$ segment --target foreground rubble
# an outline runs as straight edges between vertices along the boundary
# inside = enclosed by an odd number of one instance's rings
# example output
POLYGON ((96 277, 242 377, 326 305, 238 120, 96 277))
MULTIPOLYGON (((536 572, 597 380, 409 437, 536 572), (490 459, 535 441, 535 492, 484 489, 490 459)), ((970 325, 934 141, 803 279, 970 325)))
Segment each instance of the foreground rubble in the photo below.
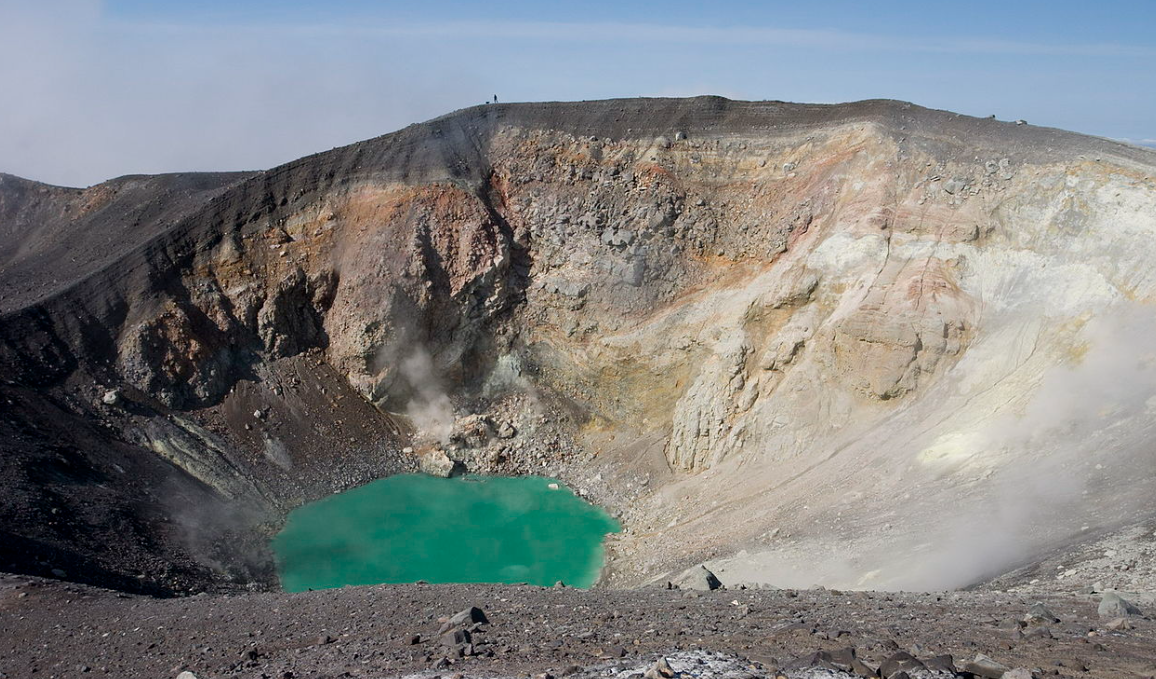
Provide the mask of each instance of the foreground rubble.
POLYGON ((672 679, 676 677, 790 677, 888 676, 892 679, 964 676, 1012 679, 1031 677, 1148 677, 1156 673, 1156 624, 1142 615, 1131 615, 1123 626, 1098 615, 1099 597, 1070 595, 1036 598, 993 592, 912 593, 725 590, 707 591, 652 589, 623 591, 479 585, 401 585, 351 588, 295 594, 272 593, 157 599, 20 576, 6 576, 0 583, 0 633, 6 641, 0 653, 0 677, 175 677, 186 671, 201 679, 238 676, 289 679, 332 677, 616 677, 622 679, 672 679))

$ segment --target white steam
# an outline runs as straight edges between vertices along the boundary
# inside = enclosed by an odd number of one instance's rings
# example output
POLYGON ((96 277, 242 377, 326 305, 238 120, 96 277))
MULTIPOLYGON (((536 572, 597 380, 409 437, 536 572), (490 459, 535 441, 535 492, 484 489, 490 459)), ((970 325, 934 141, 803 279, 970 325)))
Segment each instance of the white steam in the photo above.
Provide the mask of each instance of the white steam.
POLYGON ((999 416, 978 432, 954 434, 955 440, 992 461, 1004 461, 974 495, 975 502, 961 504, 938 538, 911 548, 907 556, 907 575, 899 578, 902 588, 925 590, 963 586, 1013 567, 1033 556, 1044 545, 1079 534, 1084 527, 1126 519, 1135 500, 1118 489, 1128 489, 1132 475, 1151 476, 1153 456, 1142 435, 1156 400, 1156 310, 1131 304, 1087 322, 1073 363, 1058 364, 1044 371, 1037 388, 1019 413, 999 416), (1114 511, 1103 511, 1105 503, 1114 511), (1089 484, 1099 484, 1092 492, 1089 484))
POLYGON ((148 23, 118 14, 100 0, 62 0, 46 3, 0 0, 0 88, 5 94, 0 111, 0 171, 51 183, 86 186, 123 174, 203 170, 255 170, 336 146, 370 138, 460 107, 481 103, 497 88, 484 70, 457 59, 413 59, 414 45, 354 34, 318 35, 296 26, 215 22, 148 23))
POLYGON ((452 403, 435 372, 433 362, 428 352, 423 347, 418 347, 400 363, 400 372, 412 388, 412 396, 406 407, 406 413, 418 431, 419 438, 431 439, 443 443, 447 442, 452 432, 455 420, 452 403))

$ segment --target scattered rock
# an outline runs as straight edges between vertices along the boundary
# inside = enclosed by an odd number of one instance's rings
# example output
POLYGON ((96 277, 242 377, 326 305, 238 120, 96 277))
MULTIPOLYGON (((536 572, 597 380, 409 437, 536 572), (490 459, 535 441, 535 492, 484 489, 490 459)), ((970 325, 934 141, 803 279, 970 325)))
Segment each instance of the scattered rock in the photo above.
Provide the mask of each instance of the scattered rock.
POLYGON ((1041 603, 1037 602, 1030 609, 1023 621, 1030 625, 1043 625, 1060 623, 1060 619, 1057 617, 1041 603))
POLYGON ((455 612, 449 621, 455 625, 472 625, 476 622, 482 625, 489 625, 490 621, 486 616, 486 613, 476 606, 470 606, 464 611, 455 612))
POLYGON ((1110 619, 1141 615, 1141 610, 1115 592, 1107 592, 1102 595, 1101 601, 1098 607, 1098 613, 1101 618, 1108 618, 1110 619))
POLYGON ((665 658, 659 658, 644 674, 644 679, 669 679, 678 675, 671 667, 665 658))
POLYGON ((456 420, 450 438, 451 442, 463 448, 470 449, 484 447, 494 433, 493 421, 486 415, 472 414, 456 420))
POLYGON ((889 679, 899 673, 904 671, 923 670, 926 666, 920 661, 906 651, 898 651, 887 658, 879 667, 879 675, 884 679, 889 679))
POLYGON ((833 665, 844 671, 851 671, 857 656, 856 650, 852 647, 844 647, 844 648, 827 651, 827 660, 833 665))
POLYGON ((962 192, 968 188, 968 182, 965 178, 955 177, 943 183, 942 187, 945 192, 952 195, 962 192))
POLYGON ((102 403, 109 406, 115 406, 122 403, 123 397, 119 389, 113 389, 105 392, 101 399, 102 403))
POLYGON ((463 629, 454 629, 440 635, 439 639, 441 644, 448 647, 454 647, 471 643, 471 636, 469 632, 463 629))
POLYGON ((450 459, 446 453, 439 449, 434 449, 421 456, 420 461, 420 470, 424 473, 434 477, 448 478, 453 475, 456 465, 455 461, 450 459))
POLYGON ((1105 628, 1112 631, 1118 631, 1130 629, 1131 625, 1126 618, 1121 617, 1112 620, 1105 624, 1105 628))
POLYGON ((956 669, 953 656, 948 654, 941 654, 923 661, 927 669, 955 674, 957 670, 956 669))
POLYGON ((450 617, 442 626, 438 633, 443 633, 450 629, 457 627, 467 627, 474 624, 490 624, 483 610, 477 607, 470 607, 459 612, 450 617))
POLYGON ((1008 667, 983 654, 977 654, 974 660, 969 662, 964 663, 963 671, 981 677, 989 679, 1001 679, 1011 668, 1008 667))
POLYGON ((602 243, 617 247, 624 247, 630 245, 635 241, 636 235, 633 231, 625 229, 609 228, 602 233, 601 238, 602 243))
POLYGON ((860 658, 855 658, 852 662, 850 670, 853 673, 858 676, 865 677, 877 677, 879 674, 877 668, 874 668, 864 662, 860 658))
POLYGON ((672 582, 681 589, 685 589, 701 591, 709 591, 719 589, 722 585, 721 581, 709 570, 704 565, 701 565, 690 568, 672 582))

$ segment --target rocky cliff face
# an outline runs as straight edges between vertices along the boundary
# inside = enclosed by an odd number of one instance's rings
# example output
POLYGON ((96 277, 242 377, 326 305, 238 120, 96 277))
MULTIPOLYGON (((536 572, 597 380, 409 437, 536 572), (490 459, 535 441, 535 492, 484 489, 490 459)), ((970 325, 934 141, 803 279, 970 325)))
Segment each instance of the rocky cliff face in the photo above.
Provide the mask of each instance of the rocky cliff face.
MULTIPOLYGON (((419 464, 421 455, 443 452, 480 471, 551 471, 623 513, 629 531, 612 545, 608 583, 638 584, 708 559, 734 580, 792 585, 941 587, 962 585, 1095 527, 1135 518, 1153 481, 1146 399, 1156 395, 1148 352, 1156 208, 1156 153, 1097 139, 879 101, 819 107, 701 98, 480 107, 261 173, 121 179, 83 191, 45 187, 6 176, 0 184, 0 228, 21 246, 4 255, 0 349, 8 401, 5 478, 16 491, 4 524, 36 549, 10 557, 23 570, 42 572, 60 555, 124 575, 146 556, 187 566, 187 582, 269 579, 254 538, 213 559, 160 527, 183 520, 187 507, 144 501, 155 512, 117 557, 95 546, 74 547, 38 513, 76 516, 91 485, 108 491, 100 506, 126 508, 137 484, 171 484, 212 497, 214 510, 192 522, 209 535, 267 524, 300 501, 419 464), (101 445, 151 470, 137 480, 107 472, 101 445), (36 475, 55 455, 74 460, 78 484, 36 475), (50 407, 94 430, 90 437, 54 431, 50 407)), ((173 575, 148 571, 143 578, 163 589, 182 586, 173 575)))

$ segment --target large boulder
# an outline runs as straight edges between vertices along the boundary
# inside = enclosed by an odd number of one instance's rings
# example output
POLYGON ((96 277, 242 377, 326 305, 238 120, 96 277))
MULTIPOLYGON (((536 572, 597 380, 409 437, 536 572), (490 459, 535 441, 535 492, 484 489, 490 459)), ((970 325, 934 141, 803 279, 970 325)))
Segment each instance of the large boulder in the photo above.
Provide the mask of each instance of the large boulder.
POLYGON ((721 581, 709 570, 702 564, 689 569, 672 581, 675 585, 682 589, 687 589, 703 591, 709 591, 719 589, 722 585, 721 581))
POLYGON ((1053 614, 1043 603, 1037 601, 1029 610, 1023 621, 1029 625, 1038 626, 1059 623, 1060 619, 1053 614))
POLYGON ((1001 679, 1011 668, 983 654, 977 654, 974 660, 964 664, 963 671, 979 677, 990 679, 1001 679))
POLYGON ((475 624, 488 624, 489 622, 483 610, 477 607, 470 607, 455 614, 446 620, 439 630, 439 634, 444 633, 451 629, 469 627, 475 624))
POLYGON ((447 478, 453 475, 457 465, 455 461, 449 458, 445 452, 439 449, 434 449, 427 452, 420 457, 419 467, 422 472, 429 475, 443 478, 447 478))
POLYGON ((1105 592, 1098 607, 1098 613, 1101 618, 1109 619, 1122 618, 1130 616, 1137 616, 1141 615, 1141 611, 1133 604, 1115 592, 1105 592))

